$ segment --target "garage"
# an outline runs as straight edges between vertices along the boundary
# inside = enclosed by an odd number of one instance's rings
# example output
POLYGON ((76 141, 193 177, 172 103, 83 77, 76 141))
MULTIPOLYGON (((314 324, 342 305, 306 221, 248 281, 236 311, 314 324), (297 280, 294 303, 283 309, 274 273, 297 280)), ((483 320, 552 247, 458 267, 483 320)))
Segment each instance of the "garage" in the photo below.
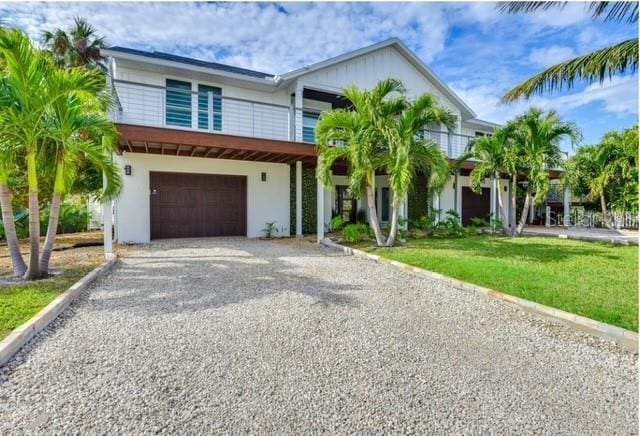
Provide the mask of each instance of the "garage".
POLYGON ((150 172, 150 239, 225 236, 247 236, 247 176, 156 172, 150 172))
POLYGON ((482 188, 482 193, 476 193, 469 187, 462 187, 462 225, 469 225, 472 218, 481 218, 488 221, 490 216, 490 200, 491 196, 490 192, 490 188, 482 188))

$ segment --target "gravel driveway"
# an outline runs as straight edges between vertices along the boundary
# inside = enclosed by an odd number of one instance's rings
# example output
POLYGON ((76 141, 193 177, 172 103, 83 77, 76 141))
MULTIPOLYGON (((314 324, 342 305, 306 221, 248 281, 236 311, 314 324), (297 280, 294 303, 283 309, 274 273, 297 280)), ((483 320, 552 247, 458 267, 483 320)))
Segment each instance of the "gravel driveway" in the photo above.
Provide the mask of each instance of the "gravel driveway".
POLYGON ((501 303, 427 278, 421 278, 360 258, 345 256, 306 241, 271 241, 224 239, 166 241, 130 252, 110 275, 100 281, 0 372, 0 433, 46 432, 71 433, 393 433, 479 433, 632 434, 638 431, 637 358, 608 344, 531 317, 501 303))

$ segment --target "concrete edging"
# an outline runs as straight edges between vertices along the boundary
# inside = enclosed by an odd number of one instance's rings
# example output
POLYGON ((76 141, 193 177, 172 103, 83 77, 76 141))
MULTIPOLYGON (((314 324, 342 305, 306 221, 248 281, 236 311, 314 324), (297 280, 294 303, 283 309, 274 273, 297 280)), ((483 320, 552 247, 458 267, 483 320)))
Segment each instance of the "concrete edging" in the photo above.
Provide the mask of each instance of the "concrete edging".
POLYGON ((548 320, 565 325, 577 331, 584 332, 615 343, 626 350, 638 354, 638 333, 567 312, 480 286, 459 280, 427 270, 349 247, 343 246, 326 238, 321 241, 323 245, 342 251, 347 254, 369 259, 379 263, 388 264, 404 271, 426 277, 443 281, 459 289, 481 293, 486 296, 501 300, 525 312, 542 317, 548 320))
POLYGON ((636 239, 617 239, 613 236, 604 236, 600 238, 590 236, 586 236, 565 234, 552 234, 525 229, 522 235, 530 236, 534 236, 554 238, 570 240, 574 240, 588 242, 598 242, 607 243, 615 245, 639 245, 639 241, 636 239))
POLYGON ((9 334, 5 339, 0 342, 0 367, 6 363, 30 340, 37 334, 43 330, 54 320, 86 289, 97 279, 109 271, 117 261, 117 257, 113 256, 87 274, 43 308, 36 315, 9 334))

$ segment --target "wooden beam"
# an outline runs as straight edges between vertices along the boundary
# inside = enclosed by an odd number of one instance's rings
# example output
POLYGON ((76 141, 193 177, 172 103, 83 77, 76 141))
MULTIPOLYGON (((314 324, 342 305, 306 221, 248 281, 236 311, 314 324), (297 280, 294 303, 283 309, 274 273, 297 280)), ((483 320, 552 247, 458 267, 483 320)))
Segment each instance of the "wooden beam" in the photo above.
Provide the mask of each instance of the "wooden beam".
POLYGON ((164 143, 161 143, 161 154, 164 155, 164 143))
POLYGON ((144 126, 139 126, 117 123, 117 128, 123 139, 129 141, 145 141, 172 144, 178 144, 211 148, 221 147, 238 150, 259 151, 272 153, 291 154, 310 156, 316 156, 315 147, 311 144, 286 141, 265 139, 210 133, 144 126))
POLYGON ((254 151, 242 157, 242 160, 249 160, 256 155, 260 153, 261 152, 255 151, 254 151))
POLYGON ((145 151, 147 153, 149 153, 148 142, 146 141, 144 141, 145 151))
POLYGON ((190 156, 193 157, 196 152, 196 150, 200 147, 193 146, 192 152, 191 152, 190 156))
POLYGON ((132 141, 128 140, 126 142, 128 148, 130 152, 133 152, 133 148, 132 147, 131 142, 132 141))
POLYGON ((178 145, 176 151, 176 156, 179 156, 180 151, 181 147, 181 145, 178 145))

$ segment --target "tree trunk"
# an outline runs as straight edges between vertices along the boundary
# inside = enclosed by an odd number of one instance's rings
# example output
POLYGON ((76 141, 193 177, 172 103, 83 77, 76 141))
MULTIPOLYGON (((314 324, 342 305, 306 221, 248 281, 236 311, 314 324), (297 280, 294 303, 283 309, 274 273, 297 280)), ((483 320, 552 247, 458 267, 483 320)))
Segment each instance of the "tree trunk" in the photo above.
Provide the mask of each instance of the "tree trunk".
POLYGON ((60 161, 57 165, 54 186, 54 190, 50 210, 50 214, 45 241, 39 263, 40 272, 43 277, 48 275, 48 267, 57 232, 57 228, 60 214, 62 194, 64 187, 64 162, 60 161))
POLYGON ((600 200, 603 217, 603 221, 604 225, 608 228, 612 228, 611 227, 609 220, 609 216, 608 209, 607 209, 605 196, 603 191, 600 195, 600 200))
POLYGON ((400 204, 398 204, 394 200, 392 207, 392 218, 391 222, 390 231, 385 245, 388 247, 391 247, 395 245, 396 237, 397 237, 398 225, 399 212, 400 204))
POLYGON ((0 204, 2 211, 2 218, 4 226, 5 236, 10 254, 11 258, 14 276, 19 277, 23 276, 27 268, 21 253, 17 236, 14 219, 12 204, 11 192, 6 182, 2 181, 0 184, 0 204))
POLYGON ((33 280, 40 277, 39 262, 40 226, 40 220, 38 196, 38 190, 36 162, 36 156, 34 151, 27 154, 27 171, 29 191, 28 193, 29 213, 29 234, 30 248, 28 269, 23 277, 28 280, 33 280))
POLYGON ((535 198, 531 196, 530 192, 527 192, 523 209, 521 215, 520 221, 513 236, 520 236, 526 224, 527 215, 528 215, 531 203, 535 198))
POLYGON ((366 188, 369 213, 369 221, 375 235, 377 246, 384 246, 384 239, 381 231, 379 222, 377 216, 377 212, 375 202, 375 197, 372 186, 370 184, 366 188))
POLYGON ((516 228, 517 212, 517 199, 516 195, 517 189, 517 175, 514 174, 512 177, 510 197, 511 204, 510 217, 511 228, 509 235, 514 236, 516 228))
POLYGON ((497 180, 497 190, 496 194, 498 199, 498 203, 501 217, 502 225, 505 235, 509 235, 508 215, 505 209, 502 196, 502 189, 499 177, 497 180))

